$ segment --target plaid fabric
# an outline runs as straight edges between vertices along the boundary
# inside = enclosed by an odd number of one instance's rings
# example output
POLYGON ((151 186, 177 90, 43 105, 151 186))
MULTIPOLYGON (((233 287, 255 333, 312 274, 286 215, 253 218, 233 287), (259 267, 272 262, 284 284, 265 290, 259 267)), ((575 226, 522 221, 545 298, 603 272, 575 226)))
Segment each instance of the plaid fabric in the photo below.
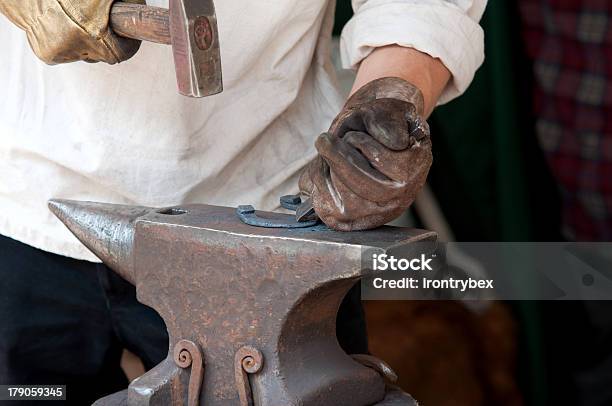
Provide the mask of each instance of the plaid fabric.
POLYGON ((538 136, 552 171, 560 186, 563 200, 563 221, 567 238, 582 241, 595 240, 612 241, 612 0, 521 0, 520 5, 523 22, 523 34, 529 56, 533 59, 535 76, 534 103, 538 136))

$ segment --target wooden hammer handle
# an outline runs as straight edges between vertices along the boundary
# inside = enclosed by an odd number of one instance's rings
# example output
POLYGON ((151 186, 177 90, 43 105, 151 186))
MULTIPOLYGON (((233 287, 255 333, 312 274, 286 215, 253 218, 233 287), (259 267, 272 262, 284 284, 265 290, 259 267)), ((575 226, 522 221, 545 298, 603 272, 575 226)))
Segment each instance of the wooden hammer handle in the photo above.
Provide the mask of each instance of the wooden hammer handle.
POLYGON ((122 2, 117 2, 112 5, 110 19, 111 27, 114 32, 120 36, 135 39, 164 44, 171 44, 169 13, 167 9, 137 4, 122 2))

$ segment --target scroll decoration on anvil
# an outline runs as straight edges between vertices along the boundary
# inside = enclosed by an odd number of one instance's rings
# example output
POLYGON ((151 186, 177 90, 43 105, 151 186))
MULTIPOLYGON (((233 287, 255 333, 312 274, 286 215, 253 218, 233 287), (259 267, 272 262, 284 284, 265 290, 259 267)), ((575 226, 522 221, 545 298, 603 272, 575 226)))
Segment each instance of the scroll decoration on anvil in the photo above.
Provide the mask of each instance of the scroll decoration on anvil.
MULTIPOLYGON (((397 389, 390 389, 383 377, 393 380, 394 375, 388 366, 371 356, 350 357, 340 347, 336 338, 336 317, 341 301, 352 286, 362 278, 375 272, 362 266, 361 255, 365 249, 383 253, 398 247, 410 247, 424 241, 435 245, 435 233, 396 227, 384 227, 371 231, 343 233, 320 226, 293 229, 256 227, 243 223, 232 208, 204 205, 190 205, 160 209, 144 207, 56 200, 50 202, 50 208, 81 242, 117 273, 136 286, 138 300, 156 310, 166 322, 171 347, 166 359, 129 385, 127 390, 99 400, 95 405, 198 405, 319 406, 414 405, 413 398, 397 389)), ((258 216, 276 221, 294 221, 289 214, 258 212, 258 216)))

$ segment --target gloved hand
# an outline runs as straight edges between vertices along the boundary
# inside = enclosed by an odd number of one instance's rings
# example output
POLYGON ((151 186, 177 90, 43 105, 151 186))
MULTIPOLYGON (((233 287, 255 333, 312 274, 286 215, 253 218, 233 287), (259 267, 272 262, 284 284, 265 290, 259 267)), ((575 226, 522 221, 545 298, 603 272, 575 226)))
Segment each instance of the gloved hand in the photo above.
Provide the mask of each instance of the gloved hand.
POLYGON ((401 79, 388 77, 375 80, 362 87, 349 99, 343 109, 333 122, 328 133, 321 134, 315 144, 319 154, 301 175, 299 182, 301 193, 310 197, 312 205, 319 218, 330 227, 340 231, 362 230, 378 227, 396 218, 409 207, 424 184, 432 162, 431 145, 428 125, 421 115, 423 111, 423 96, 416 87, 401 79))
MULTIPOLYGON (((122 38, 114 34, 109 27, 110 10, 114 0, 0 0, 0 13, 4 14, 15 24, 25 31, 30 44, 35 54, 47 64, 55 64, 71 62, 82 60, 90 62, 105 62, 111 64, 118 63, 128 59, 136 53, 140 45, 140 41, 122 38)), ((133 2, 144 4, 144 0, 126 0, 133 2)))

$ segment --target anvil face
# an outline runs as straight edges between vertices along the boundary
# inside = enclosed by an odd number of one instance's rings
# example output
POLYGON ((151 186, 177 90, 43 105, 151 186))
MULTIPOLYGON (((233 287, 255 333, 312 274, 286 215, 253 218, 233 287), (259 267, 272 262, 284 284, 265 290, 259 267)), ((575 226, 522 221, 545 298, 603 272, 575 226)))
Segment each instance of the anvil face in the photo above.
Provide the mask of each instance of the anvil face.
MULTIPOLYGON (((300 229, 271 229, 248 226, 240 221, 232 208, 202 205, 190 205, 159 210, 149 208, 57 201, 50 204, 51 208, 84 244, 127 279, 136 285, 138 300, 158 311, 166 323, 170 338, 169 357, 154 369, 131 384, 129 394, 130 404, 166 404, 194 397, 202 405, 304 405, 364 406, 380 402, 384 396, 384 383, 378 373, 357 363, 344 353, 336 340, 335 325, 337 312, 344 295, 362 277, 372 272, 362 268, 361 254, 366 249, 381 252, 418 241, 435 241, 435 234, 418 230, 388 227, 366 232, 345 233, 332 231, 323 226, 300 229), (194 379, 195 363, 184 366, 176 357, 186 342, 196 345, 189 355, 195 359, 201 356, 203 372, 194 379)), ((264 216, 277 217, 283 214, 259 213, 264 216)))

